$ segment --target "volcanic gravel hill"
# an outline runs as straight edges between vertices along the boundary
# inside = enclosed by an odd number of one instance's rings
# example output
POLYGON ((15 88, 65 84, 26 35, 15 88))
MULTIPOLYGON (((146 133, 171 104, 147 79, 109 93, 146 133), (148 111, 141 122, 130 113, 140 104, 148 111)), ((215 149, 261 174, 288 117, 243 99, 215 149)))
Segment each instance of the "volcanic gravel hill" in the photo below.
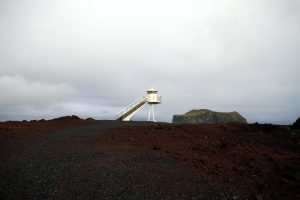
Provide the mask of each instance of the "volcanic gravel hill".
POLYGON ((43 120, 26 122, 0 122, 0 199, 152 199, 294 199, 300 199, 300 155, 299 138, 291 137, 300 131, 296 129, 292 129, 288 126, 249 124, 225 124, 175 125, 164 123, 132 122, 83 120, 75 116, 70 116, 47 121, 43 120))

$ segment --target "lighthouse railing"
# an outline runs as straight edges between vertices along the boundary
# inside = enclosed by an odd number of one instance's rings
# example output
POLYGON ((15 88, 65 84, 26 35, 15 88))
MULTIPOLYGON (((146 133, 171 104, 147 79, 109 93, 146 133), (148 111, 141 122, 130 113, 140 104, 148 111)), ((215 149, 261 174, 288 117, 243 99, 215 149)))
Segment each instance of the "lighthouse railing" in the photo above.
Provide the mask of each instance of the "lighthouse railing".
POLYGON ((158 102, 160 102, 161 104, 162 100, 162 96, 159 96, 158 98, 158 102))

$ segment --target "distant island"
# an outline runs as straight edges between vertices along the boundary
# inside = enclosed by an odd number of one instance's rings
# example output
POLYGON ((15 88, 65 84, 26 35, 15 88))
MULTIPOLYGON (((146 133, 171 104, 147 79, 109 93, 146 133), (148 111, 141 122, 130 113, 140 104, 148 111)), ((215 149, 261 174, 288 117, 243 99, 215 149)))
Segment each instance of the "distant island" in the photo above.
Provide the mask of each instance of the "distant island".
POLYGON ((172 123, 179 124, 200 124, 225 123, 247 123, 247 120, 241 115, 237 112, 236 111, 230 112, 217 112, 206 109, 200 109, 198 110, 192 110, 182 115, 174 115, 173 118, 172 123))

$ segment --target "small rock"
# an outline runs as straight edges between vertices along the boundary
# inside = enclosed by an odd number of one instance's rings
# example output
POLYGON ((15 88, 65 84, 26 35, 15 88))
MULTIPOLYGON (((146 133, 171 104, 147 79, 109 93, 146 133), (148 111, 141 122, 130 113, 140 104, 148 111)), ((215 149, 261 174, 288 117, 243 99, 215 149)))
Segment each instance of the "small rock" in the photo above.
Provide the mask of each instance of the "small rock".
POLYGON ((160 146, 156 145, 154 145, 152 149, 155 150, 160 150, 162 148, 160 146))

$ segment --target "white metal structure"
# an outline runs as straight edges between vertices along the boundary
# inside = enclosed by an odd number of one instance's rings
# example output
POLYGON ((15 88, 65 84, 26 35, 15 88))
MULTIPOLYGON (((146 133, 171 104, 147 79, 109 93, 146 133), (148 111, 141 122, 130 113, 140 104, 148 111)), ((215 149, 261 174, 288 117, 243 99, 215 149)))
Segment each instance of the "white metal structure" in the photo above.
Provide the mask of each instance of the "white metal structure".
POLYGON ((117 114, 117 120, 128 121, 130 121, 131 117, 139 111, 144 105, 149 104, 150 106, 148 117, 148 121, 156 121, 155 118, 154 108, 154 104, 160 104, 161 102, 161 96, 158 96, 158 91, 156 90, 152 87, 151 89, 147 90, 147 95, 142 97, 141 97, 122 110, 118 113, 117 114))

